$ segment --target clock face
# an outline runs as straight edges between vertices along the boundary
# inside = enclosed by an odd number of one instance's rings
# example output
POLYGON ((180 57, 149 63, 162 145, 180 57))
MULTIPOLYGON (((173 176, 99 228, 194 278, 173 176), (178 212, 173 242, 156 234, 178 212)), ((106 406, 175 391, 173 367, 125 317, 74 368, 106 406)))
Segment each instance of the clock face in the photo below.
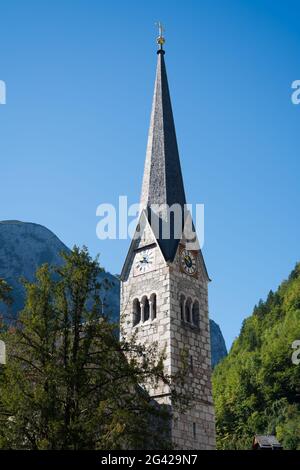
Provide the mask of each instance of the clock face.
POLYGON ((154 265, 154 251, 151 249, 146 249, 137 253, 135 261, 135 270, 136 274, 142 274, 152 269, 154 265))
POLYGON ((190 275, 194 275, 197 271, 197 265, 195 256, 192 252, 185 249, 181 250, 180 259, 181 266, 185 273, 190 275))

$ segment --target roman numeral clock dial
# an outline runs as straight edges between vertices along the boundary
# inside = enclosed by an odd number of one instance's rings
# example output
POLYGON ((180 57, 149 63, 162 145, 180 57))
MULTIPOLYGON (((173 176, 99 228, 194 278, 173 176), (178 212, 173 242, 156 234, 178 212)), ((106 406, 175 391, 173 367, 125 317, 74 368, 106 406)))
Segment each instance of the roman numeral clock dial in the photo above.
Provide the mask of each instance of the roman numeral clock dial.
POLYGON ((153 249, 146 249, 137 253, 135 260, 135 275, 143 274, 153 269, 154 265, 154 253, 153 249))
POLYGON ((193 252, 190 251, 185 249, 182 249, 180 255, 180 265, 182 270, 187 274, 193 276, 197 273, 197 263, 196 258, 193 252))

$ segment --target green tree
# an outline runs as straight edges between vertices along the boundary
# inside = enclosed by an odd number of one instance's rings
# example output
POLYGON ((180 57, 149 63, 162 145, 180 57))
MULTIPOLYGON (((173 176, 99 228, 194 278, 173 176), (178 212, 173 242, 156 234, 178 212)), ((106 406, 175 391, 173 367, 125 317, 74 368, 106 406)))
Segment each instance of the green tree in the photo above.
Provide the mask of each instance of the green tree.
POLYGON ((156 383, 162 380, 169 384, 171 379, 163 374, 163 356, 157 356, 155 344, 147 348, 137 343, 134 337, 129 341, 119 341, 116 334, 117 326, 111 323, 102 313, 100 294, 101 285, 98 280, 101 269, 97 260, 92 260, 86 248, 80 249, 75 247, 70 254, 63 254, 65 261, 62 267, 54 268, 44 265, 37 272, 35 282, 24 282, 28 298, 15 326, 4 335, 7 346, 8 360, 3 374, 0 393, 0 447, 10 449, 75 449, 170 448, 168 432, 169 424, 169 408, 155 405, 140 385, 146 381, 156 383))
POLYGON ((270 292, 265 302, 261 301, 254 309, 253 315, 244 321, 239 337, 234 342, 229 354, 215 369, 213 375, 213 390, 216 412, 218 449, 250 449, 254 434, 275 434, 286 449, 300 449, 300 367, 291 362, 293 340, 300 340, 300 264, 297 264, 288 279, 282 283, 277 292, 270 292))
POLYGON ((11 288, 6 282, 6 281, 0 278, 0 302, 6 302, 4 303, 9 304, 12 302, 11 295, 11 288))

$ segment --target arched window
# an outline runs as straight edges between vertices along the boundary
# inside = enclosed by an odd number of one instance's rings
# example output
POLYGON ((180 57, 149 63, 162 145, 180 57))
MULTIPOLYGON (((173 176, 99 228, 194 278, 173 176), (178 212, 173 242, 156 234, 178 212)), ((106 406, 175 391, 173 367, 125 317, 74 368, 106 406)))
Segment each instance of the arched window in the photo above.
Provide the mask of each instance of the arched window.
POLYGON ((142 321, 144 322, 148 320, 149 320, 150 316, 150 310, 149 301, 147 297, 145 295, 142 299, 142 321))
POLYGON ((192 321, 195 326, 199 326, 200 314, 199 302, 197 301, 198 300, 194 301, 192 309, 192 321))
POLYGON ((189 298, 188 298, 185 304, 185 318, 186 322, 191 322, 191 314, 192 300, 189 298))
POLYGON ((185 301, 185 297, 186 296, 182 295, 180 297, 180 317, 181 321, 184 321, 184 317, 185 301))
POLYGON ((136 297, 133 302, 133 326, 137 325, 141 320, 141 309, 139 300, 136 297))
POLYGON ((150 296, 150 305, 151 303, 150 310, 150 314, 151 320, 154 320, 156 318, 157 314, 157 308, 156 295, 155 293, 150 296))

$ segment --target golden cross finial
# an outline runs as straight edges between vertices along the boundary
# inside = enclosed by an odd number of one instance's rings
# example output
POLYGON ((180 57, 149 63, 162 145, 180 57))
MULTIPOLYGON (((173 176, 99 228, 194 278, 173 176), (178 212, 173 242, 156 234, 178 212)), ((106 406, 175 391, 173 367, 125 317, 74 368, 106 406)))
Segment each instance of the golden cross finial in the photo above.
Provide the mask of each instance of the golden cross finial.
POLYGON ((159 34, 159 35, 157 39, 157 43, 160 47, 160 49, 163 49, 163 45, 165 42, 165 38, 163 37, 163 33, 165 30, 161 22, 157 22, 156 25, 158 26, 159 34))

